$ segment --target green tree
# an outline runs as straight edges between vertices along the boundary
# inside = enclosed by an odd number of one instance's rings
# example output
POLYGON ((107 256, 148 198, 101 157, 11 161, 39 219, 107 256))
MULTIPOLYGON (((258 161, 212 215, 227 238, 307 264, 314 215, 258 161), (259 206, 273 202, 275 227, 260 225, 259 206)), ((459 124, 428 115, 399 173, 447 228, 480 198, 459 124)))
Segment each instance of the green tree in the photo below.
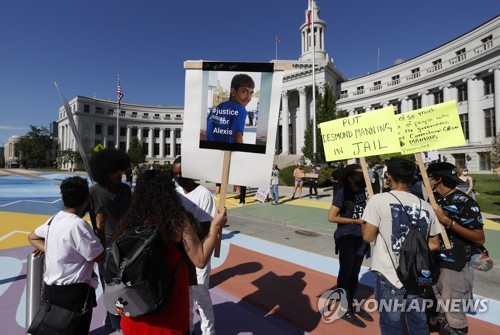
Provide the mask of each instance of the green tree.
MULTIPOLYGON (((332 89, 329 85, 324 85, 324 94, 318 94, 316 98, 316 126, 323 122, 329 121, 347 116, 346 111, 337 111, 336 106, 336 99, 332 89)), ((304 145, 302 151, 303 155, 313 161, 313 154, 314 150, 313 145, 313 125, 311 120, 309 122, 305 132, 304 145)), ((317 155, 317 163, 322 163, 326 162, 323 145, 319 127, 316 131, 317 155)))
POLYGON ((496 169, 494 168, 500 167, 500 134, 496 135, 498 136, 493 137, 492 142, 492 148, 490 153, 491 161, 492 168, 496 169))
POLYGON ((145 152, 144 154, 142 145, 137 137, 133 137, 128 151, 128 154, 130 158, 132 166, 133 165, 137 165, 144 162, 145 160, 145 152))
POLYGON ((30 124, 30 131, 17 143, 15 145, 14 149, 17 156, 31 167, 36 167, 40 168, 50 166, 49 155, 50 150, 53 149, 54 141, 47 127, 37 127, 30 124))
POLYGON ((82 157, 81 156, 79 152, 71 150, 72 149, 67 149, 65 150, 60 150, 58 155, 59 161, 62 164, 70 164, 70 170, 73 171, 74 169, 75 164, 79 164, 83 163, 82 157))

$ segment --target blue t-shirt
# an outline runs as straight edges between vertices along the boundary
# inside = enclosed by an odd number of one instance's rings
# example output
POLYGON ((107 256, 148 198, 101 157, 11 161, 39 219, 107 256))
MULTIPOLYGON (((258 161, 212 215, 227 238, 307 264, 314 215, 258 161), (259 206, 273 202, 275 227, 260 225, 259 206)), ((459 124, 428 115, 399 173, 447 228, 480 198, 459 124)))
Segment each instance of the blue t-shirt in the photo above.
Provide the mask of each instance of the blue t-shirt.
POLYGON ((206 137, 208 141, 215 141, 220 142, 233 143, 233 137, 236 132, 244 132, 247 113, 246 108, 232 100, 228 100, 228 101, 221 103, 216 107, 210 110, 210 112, 207 118, 207 130, 206 137))

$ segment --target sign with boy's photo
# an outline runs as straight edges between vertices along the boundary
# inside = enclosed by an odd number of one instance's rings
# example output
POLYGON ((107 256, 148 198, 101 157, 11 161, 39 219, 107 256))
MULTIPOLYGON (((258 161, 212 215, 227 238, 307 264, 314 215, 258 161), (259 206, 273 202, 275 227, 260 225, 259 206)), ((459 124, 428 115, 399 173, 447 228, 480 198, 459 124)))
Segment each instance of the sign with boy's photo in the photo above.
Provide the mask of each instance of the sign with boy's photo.
POLYGON ((273 65, 267 63, 260 66, 255 65, 251 67, 233 66, 222 67, 217 63, 203 63, 203 89, 208 92, 203 97, 203 103, 206 107, 206 114, 202 113, 200 122, 200 148, 216 149, 260 153, 264 154, 266 149, 271 89, 271 83, 273 72, 273 65), (248 71, 255 70, 261 72, 248 71))
POLYGON ((273 161, 274 154, 283 76, 283 63, 240 63, 189 61, 185 63, 186 73, 184 126, 182 136, 183 176, 220 183, 224 151, 231 151, 228 184, 252 186, 267 184, 273 161))

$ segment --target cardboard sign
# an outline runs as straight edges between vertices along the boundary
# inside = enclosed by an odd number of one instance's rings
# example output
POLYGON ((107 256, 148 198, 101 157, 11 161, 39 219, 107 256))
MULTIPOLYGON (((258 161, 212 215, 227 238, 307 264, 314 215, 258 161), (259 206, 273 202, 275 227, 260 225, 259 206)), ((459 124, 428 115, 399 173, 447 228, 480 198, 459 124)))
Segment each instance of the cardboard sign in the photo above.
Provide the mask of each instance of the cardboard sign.
POLYGON ((437 150, 432 150, 430 151, 425 151, 421 153, 423 162, 426 163, 428 163, 439 160, 439 155, 437 150))
POLYGON ((400 151, 399 138, 397 130, 397 125, 392 107, 387 107, 382 109, 362 114, 325 122, 320 124, 322 140, 325 152, 326 161, 332 161, 398 152, 400 151))
MULTIPOLYGON (((224 151, 231 151, 228 183, 233 184, 251 186, 266 185, 269 181, 275 150, 276 133, 278 128, 279 107, 281 100, 281 90, 283 78, 283 71, 276 69, 277 64, 258 63, 197 62, 186 62, 185 102, 184 125, 182 133, 182 144, 183 176, 190 178, 214 182, 221 182, 221 173, 223 166, 224 151), (244 143, 225 143, 221 141, 208 140, 206 136, 208 118, 213 107, 218 106, 219 102, 227 100, 226 93, 230 95, 230 84, 235 75, 243 73, 249 75, 255 83, 254 94, 246 109, 250 111, 258 110, 245 119, 244 143)), ((220 115, 233 114, 228 110, 220 115)), ((227 118, 221 118, 221 122, 228 122, 227 118)))
POLYGON ((258 189, 254 197, 255 200, 262 202, 262 203, 266 201, 267 194, 268 194, 270 189, 268 188, 258 188, 258 189))
POLYGON ((305 173, 305 177, 308 178, 318 179, 319 178, 319 174, 315 173, 305 173))
POLYGON ((448 101, 443 103, 427 107, 398 115, 397 120, 402 155, 457 146, 461 146, 466 144, 459 117, 457 107, 455 101, 448 101))

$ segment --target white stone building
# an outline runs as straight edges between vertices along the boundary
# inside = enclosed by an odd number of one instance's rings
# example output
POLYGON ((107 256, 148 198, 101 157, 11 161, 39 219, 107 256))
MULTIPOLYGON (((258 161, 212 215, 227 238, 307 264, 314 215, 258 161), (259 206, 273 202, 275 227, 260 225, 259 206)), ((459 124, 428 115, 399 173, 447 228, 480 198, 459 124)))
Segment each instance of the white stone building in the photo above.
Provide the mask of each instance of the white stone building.
MULTIPOLYGON (((492 137, 496 135, 499 127, 496 122, 500 117, 500 15, 445 44, 437 47, 430 51, 381 71, 354 79, 348 80, 337 70, 327 54, 324 42, 325 38, 326 23, 320 19, 315 21, 314 27, 316 51, 316 83, 319 93, 324 84, 331 85, 337 97, 337 108, 346 111, 351 115, 367 112, 392 105, 397 109, 397 113, 402 113, 449 100, 457 100, 459 113, 467 142, 466 146, 440 150, 441 158, 459 166, 467 165, 470 171, 474 172, 491 170, 490 154, 492 137)), ((285 154, 300 154, 304 141, 304 131, 308 120, 311 116, 312 86, 312 56, 306 10, 305 23, 300 27, 302 42, 302 54, 299 61, 293 61, 294 69, 285 73, 283 86, 280 122, 276 151, 285 154), (289 127, 282 126, 289 123, 289 127)), ((314 1, 316 18, 320 18, 319 9, 314 1)))
MULTIPOLYGON (((161 164, 172 163, 175 158, 180 155, 181 147, 181 134, 183 123, 183 116, 184 112, 182 107, 151 106, 122 103, 120 107, 120 113, 118 122, 119 128, 119 148, 127 152, 134 136, 143 144, 143 151, 146 155, 147 162, 151 164, 161 164)), ((69 102, 84 150, 89 153, 96 145, 101 144, 105 147, 116 147, 117 117, 117 103, 113 101, 77 96, 69 102)), ((76 145, 64 107, 59 108, 58 127, 59 149, 64 150, 70 149, 77 151, 76 145)))

